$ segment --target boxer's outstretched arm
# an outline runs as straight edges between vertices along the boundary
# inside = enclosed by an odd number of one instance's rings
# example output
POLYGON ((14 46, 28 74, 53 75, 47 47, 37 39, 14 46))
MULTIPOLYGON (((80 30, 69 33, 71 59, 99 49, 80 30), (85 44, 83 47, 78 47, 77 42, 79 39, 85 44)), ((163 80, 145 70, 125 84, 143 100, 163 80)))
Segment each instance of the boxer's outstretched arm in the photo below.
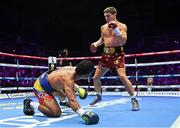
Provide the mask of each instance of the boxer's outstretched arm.
POLYGON ((70 80, 71 79, 66 79, 64 83, 65 92, 69 102, 70 106, 72 109, 72 110, 76 112, 80 107, 79 103, 77 102, 74 90, 74 81, 70 80))
POLYGON ((74 91, 74 83, 73 81, 69 79, 70 80, 66 79, 64 83, 66 95, 67 95, 70 105, 73 110, 74 111, 79 115, 80 115, 83 120, 84 120, 85 124, 97 124, 99 121, 99 117, 96 113, 88 111, 86 111, 82 108, 80 106, 76 99, 76 97, 74 91))

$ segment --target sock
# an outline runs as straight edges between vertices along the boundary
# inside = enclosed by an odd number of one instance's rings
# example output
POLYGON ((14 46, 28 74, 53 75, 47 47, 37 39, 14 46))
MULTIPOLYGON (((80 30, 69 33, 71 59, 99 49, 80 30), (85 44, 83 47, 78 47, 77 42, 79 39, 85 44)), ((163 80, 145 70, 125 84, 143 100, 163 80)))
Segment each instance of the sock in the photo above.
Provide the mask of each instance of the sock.
POLYGON ((96 95, 97 99, 98 98, 102 95, 101 92, 97 92, 96 95))
POLYGON ((79 92, 79 84, 78 86, 75 82, 74 85, 74 90, 77 92, 79 92))
POLYGON ((32 105, 34 109, 38 108, 39 104, 40 103, 36 102, 31 101, 30 104, 31 105, 32 105))
POLYGON ((65 100, 61 100, 62 103, 66 103, 67 102, 66 99, 65 100))
POLYGON ((136 97, 135 94, 131 95, 131 100, 132 98, 136 98, 136 97))
POLYGON ((79 115, 82 116, 86 111, 84 109, 80 108, 75 112, 79 115))

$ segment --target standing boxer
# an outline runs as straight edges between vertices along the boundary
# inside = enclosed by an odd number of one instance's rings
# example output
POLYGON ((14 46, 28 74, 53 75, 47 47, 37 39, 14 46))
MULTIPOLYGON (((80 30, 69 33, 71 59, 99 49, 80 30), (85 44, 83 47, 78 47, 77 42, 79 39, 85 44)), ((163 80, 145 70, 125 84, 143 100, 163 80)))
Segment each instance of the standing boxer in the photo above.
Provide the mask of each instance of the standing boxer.
POLYGON ((135 97, 134 89, 131 82, 126 75, 125 66, 125 54, 123 50, 123 45, 125 45, 127 38, 127 26, 116 19, 117 13, 117 11, 115 7, 107 7, 104 11, 104 16, 107 23, 101 26, 101 36, 98 41, 95 42, 91 44, 90 48, 91 52, 95 53, 97 49, 100 45, 104 44, 104 50, 102 54, 102 56, 99 62, 94 75, 93 78, 96 93, 96 97, 94 100, 90 105, 94 105, 102 100, 101 93, 101 83, 100 78, 110 69, 116 69, 117 72, 121 80, 131 97, 132 106, 132 110, 135 111, 139 110, 139 105, 137 100, 135 97))

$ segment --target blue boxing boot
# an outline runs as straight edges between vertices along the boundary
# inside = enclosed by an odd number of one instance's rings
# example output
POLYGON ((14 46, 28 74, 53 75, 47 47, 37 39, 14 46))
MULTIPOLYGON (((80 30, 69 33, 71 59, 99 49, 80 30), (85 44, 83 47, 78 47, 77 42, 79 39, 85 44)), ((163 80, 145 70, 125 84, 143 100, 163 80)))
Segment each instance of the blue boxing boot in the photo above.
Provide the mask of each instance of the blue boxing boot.
POLYGON ((96 97, 90 104, 90 105, 94 105, 102 101, 102 96, 97 94, 96 93, 96 97))
POLYGON ((70 106, 68 102, 66 101, 61 101, 58 103, 62 106, 65 106, 70 108, 70 106))
POLYGON ((30 105, 30 103, 32 100, 28 98, 25 98, 23 102, 23 113, 26 115, 34 115, 35 111, 34 113, 34 109, 32 105, 30 105))
POLYGON ((139 111, 140 110, 139 105, 139 104, 136 98, 132 98, 131 100, 132 106, 132 111, 139 111))

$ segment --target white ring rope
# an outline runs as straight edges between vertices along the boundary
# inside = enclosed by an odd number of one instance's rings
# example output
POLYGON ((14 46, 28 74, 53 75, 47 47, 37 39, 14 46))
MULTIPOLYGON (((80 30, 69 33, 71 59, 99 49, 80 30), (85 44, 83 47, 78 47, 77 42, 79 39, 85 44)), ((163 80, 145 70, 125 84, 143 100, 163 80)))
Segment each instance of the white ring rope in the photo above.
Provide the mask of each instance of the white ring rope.
POLYGON ((138 63, 137 65, 135 64, 127 64, 127 67, 132 67, 137 66, 138 67, 151 66, 165 65, 178 64, 180 64, 180 61, 169 61, 165 62, 159 62, 145 63, 138 63))
POLYGON ((5 67, 9 67, 22 68, 33 68, 44 69, 48 69, 48 67, 46 66, 40 66, 26 65, 13 64, 1 63, 0 62, 0 66, 5 67))
MULTIPOLYGON (((160 55, 171 54, 176 54, 180 53, 180 50, 174 50, 170 51, 166 51, 154 52, 145 53, 129 54, 125 55, 125 57, 135 57, 150 56, 160 55)), ((43 60, 48 60, 48 58, 44 57, 35 56, 23 55, 12 54, 8 53, 0 52, 0 56, 6 56, 20 58, 34 59, 43 60)), ((100 59, 100 56, 95 56, 93 57, 75 57, 61 58, 57 58, 57 60, 77 60, 92 59, 100 59)))
MULTIPOLYGON (((166 62, 158 62, 146 63, 132 64, 126 64, 126 67, 136 67, 137 65, 137 67, 152 66, 165 65, 180 64, 180 61, 168 61, 166 62)), ((0 66, 3 67, 9 67, 24 68, 33 68, 44 69, 48 69, 48 67, 46 66, 40 66, 26 65, 13 64, 1 63, 0 62, 0 66)), ((59 66, 58 68, 60 68, 59 66)))
MULTIPOLYGON (((142 78, 150 78, 148 77, 155 78, 161 78, 176 77, 180 77, 180 74, 166 74, 164 75, 146 75, 132 76, 128 76, 128 78, 137 78, 135 77, 142 78)), ((28 77, 30 78, 22 77, 18 77, 18 80, 35 80, 38 78, 36 77, 28 77)), ((102 77, 100 78, 102 79, 119 79, 119 76, 104 76, 102 77)), ((17 77, 0 77, 0 80, 17 80, 17 77)), ((89 77, 89 79, 94 79, 91 77, 89 77)))
MULTIPOLYGON (((176 88, 176 89, 180 88, 180 86, 178 85, 162 85, 164 86, 160 85, 154 85, 152 86, 151 87, 151 88, 158 89, 163 89, 176 88)), ((0 90, 18 90, 16 89, 23 90, 31 90, 34 88, 32 87, 7 87, 5 88, 0 88, 0 90)), ((123 89, 126 88, 122 85, 110 85, 112 86, 106 85, 102 85, 102 88, 114 89, 115 88, 123 89)), ((138 85, 139 90, 140 89, 145 89, 149 87, 146 85, 138 85)), ((81 85, 81 87, 85 88, 89 88, 88 85, 81 85)), ((94 86, 90 86, 90 88, 96 88, 94 86)), ((135 87, 135 85, 132 86, 135 87)))

